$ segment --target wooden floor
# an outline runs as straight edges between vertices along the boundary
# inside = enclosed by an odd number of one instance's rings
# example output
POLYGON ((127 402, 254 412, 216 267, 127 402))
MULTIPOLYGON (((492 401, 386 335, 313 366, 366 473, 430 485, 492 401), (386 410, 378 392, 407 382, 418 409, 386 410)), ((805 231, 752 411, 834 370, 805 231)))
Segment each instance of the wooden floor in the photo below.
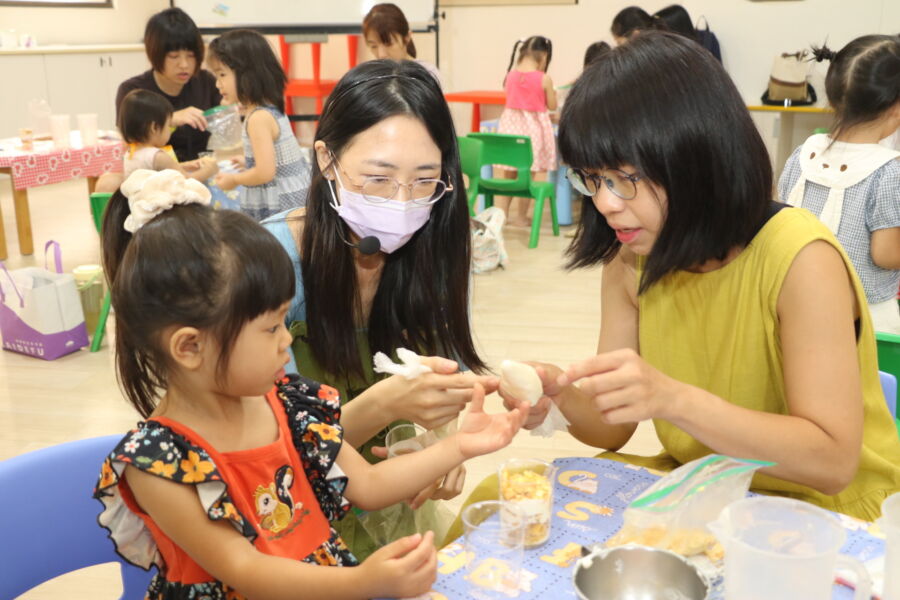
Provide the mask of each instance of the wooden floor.
MULTIPOLYGON (((549 361, 563 366, 592 355, 596 347, 600 316, 600 273, 598 269, 567 273, 562 268, 562 254, 569 240, 563 235, 555 239, 545 225, 537 250, 527 250, 528 230, 506 228, 505 233, 510 262, 506 269, 475 276, 472 311, 478 347, 494 368, 504 359, 549 361)), ((111 354, 106 343, 102 351, 92 355, 85 350, 51 362, 0 351, 0 459, 61 442, 93 436, 124 432, 139 419, 117 390, 111 354)), ((65 269, 99 262, 99 243, 89 213, 85 181, 78 181, 30 190, 30 196, 35 246, 39 253, 48 239, 55 239, 62 244, 65 269)), ((549 459, 564 456, 590 456, 599 452, 560 432, 551 438, 539 438, 522 431, 506 450, 470 461, 464 494, 448 503, 454 513, 471 488, 508 456, 522 456, 549 459)), ((72 599, 100 600, 118 598, 121 590, 114 565, 89 568, 47 583, 21 597, 29 600, 72 599)), ((18 252, 11 192, 6 178, 0 178, 0 199, 10 257, 6 263, 9 269, 43 264, 43 256, 22 257, 18 252)), ((644 423, 624 451, 642 454, 656 453, 660 446, 651 425, 644 423)), ((487 404, 488 411, 501 409, 495 394, 487 404)), ((85 493, 89 493, 93 482, 85 481, 85 493)))

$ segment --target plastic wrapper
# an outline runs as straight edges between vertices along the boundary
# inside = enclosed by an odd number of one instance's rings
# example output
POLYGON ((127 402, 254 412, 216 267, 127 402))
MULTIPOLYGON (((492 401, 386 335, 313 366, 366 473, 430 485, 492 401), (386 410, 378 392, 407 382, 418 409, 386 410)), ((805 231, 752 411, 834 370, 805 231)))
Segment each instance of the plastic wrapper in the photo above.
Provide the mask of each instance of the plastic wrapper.
POLYGON ((237 105, 226 105, 210 108, 203 113, 207 121, 207 130, 211 133, 207 146, 209 150, 233 151, 241 146, 241 120, 237 105))
POLYGON ((712 561, 722 558, 722 548, 707 527, 708 523, 715 520, 726 505, 746 496, 754 471, 775 464, 767 461, 739 459, 721 455, 709 455, 682 465, 655 483, 629 504, 623 515, 624 522, 621 530, 606 542, 607 547, 635 544, 665 549, 686 556, 704 553, 712 561))

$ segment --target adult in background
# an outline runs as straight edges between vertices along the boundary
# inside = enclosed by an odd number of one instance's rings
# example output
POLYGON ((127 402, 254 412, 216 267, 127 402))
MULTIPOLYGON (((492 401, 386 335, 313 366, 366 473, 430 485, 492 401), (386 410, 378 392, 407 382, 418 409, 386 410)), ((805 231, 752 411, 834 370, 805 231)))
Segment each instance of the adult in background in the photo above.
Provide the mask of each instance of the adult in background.
POLYGON ((205 150, 209 135, 203 111, 221 103, 221 96, 216 88, 214 75, 201 68, 204 56, 204 44, 196 23, 180 8, 169 8, 154 15, 147 22, 144 37, 145 49, 152 68, 123 82, 118 89, 116 100, 117 122, 120 103, 126 94, 135 89, 146 89, 163 95, 174 106, 173 123, 175 129, 169 142, 180 162, 197 159, 198 153, 205 150))
POLYGON ((373 6, 364 18, 362 26, 364 41, 375 59, 412 60, 422 65, 441 83, 440 73, 434 64, 417 58, 417 51, 413 41, 409 24, 402 10, 393 3, 381 3, 373 6))

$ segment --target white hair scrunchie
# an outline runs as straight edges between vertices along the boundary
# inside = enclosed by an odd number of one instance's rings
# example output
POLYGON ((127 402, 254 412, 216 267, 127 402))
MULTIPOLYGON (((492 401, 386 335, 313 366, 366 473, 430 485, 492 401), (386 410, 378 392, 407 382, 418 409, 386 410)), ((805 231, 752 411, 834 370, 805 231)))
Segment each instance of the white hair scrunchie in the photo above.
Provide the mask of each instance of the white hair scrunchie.
POLYGON ((209 205, 211 201, 211 194, 208 188, 195 179, 186 178, 178 171, 171 169, 157 171, 138 169, 132 173, 121 186, 121 191, 128 199, 131 214, 125 219, 124 230, 134 233, 153 218, 176 205, 193 204, 209 205))

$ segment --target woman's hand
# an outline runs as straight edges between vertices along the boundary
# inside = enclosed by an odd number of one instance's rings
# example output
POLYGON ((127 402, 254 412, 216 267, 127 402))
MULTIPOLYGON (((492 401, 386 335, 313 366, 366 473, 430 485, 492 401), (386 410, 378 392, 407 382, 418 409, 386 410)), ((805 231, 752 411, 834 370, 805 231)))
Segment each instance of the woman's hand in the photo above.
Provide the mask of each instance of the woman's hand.
POLYGON ((373 391, 377 387, 382 401, 391 417, 389 422, 402 419, 414 422, 430 430, 452 421, 472 399, 474 385, 479 384, 490 393, 497 389, 499 383, 496 377, 480 376, 470 372, 458 372, 457 362, 440 357, 423 357, 422 364, 429 366, 434 371, 409 380, 397 375, 392 376, 372 386, 373 391))
POLYGON ((225 191, 229 191, 235 188, 238 184, 236 180, 235 175, 230 173, 221 173, 221 172, 216 175, 215 180, 215 185, 221 189, 225 191))
MULTIPOLYGON (((541 425, 548 415, 553 397, 559 395, 565 386, 560 386, 557 382, 557 378, 564 372, 557 366, 549 363, 525 362, 533 367, 541 380, 544 394, 535 405, 528 408, 527 415, 523 428, 529 430, 533 429, 541 425)), ((520 406, 521 401, 499 391, 499 393, 503 399, 505 408, 512 410, 520 406)))
POLYGON ((666 412, 684 384, 672 379, 650 365, 632 349, 622 349, 600 354, 570 366, 556 381, 558 387, 579 381, 579 389, 590 397, 594 407, 602 413, 604 421, 609 424, 634 423, 654 418, 667 418, 666 412))
POLYGON ((509 444, 524 422, 528 409, 527 403, 523 402, 517 407, 507 413, 488 414, 483 411, 484 397, 484 390, 481 385, 476 384, 473 390, 472 402, 468 412, 462 420, 456 437, 459 450, 464 458, 468 459, 493 452, 502 448, 509 444))
POLYGON ((201 131, 206 131, 207 125, 207 121, 201 109, 191 106, 173 113, 172 120, 173 126, 178 127, 188 125, 201 131))
POLYGON ((242 169, 242 170, 246 168, 246 159, 244 155, 236 155, 230 159, 231 164, 237 168, 242 169))

